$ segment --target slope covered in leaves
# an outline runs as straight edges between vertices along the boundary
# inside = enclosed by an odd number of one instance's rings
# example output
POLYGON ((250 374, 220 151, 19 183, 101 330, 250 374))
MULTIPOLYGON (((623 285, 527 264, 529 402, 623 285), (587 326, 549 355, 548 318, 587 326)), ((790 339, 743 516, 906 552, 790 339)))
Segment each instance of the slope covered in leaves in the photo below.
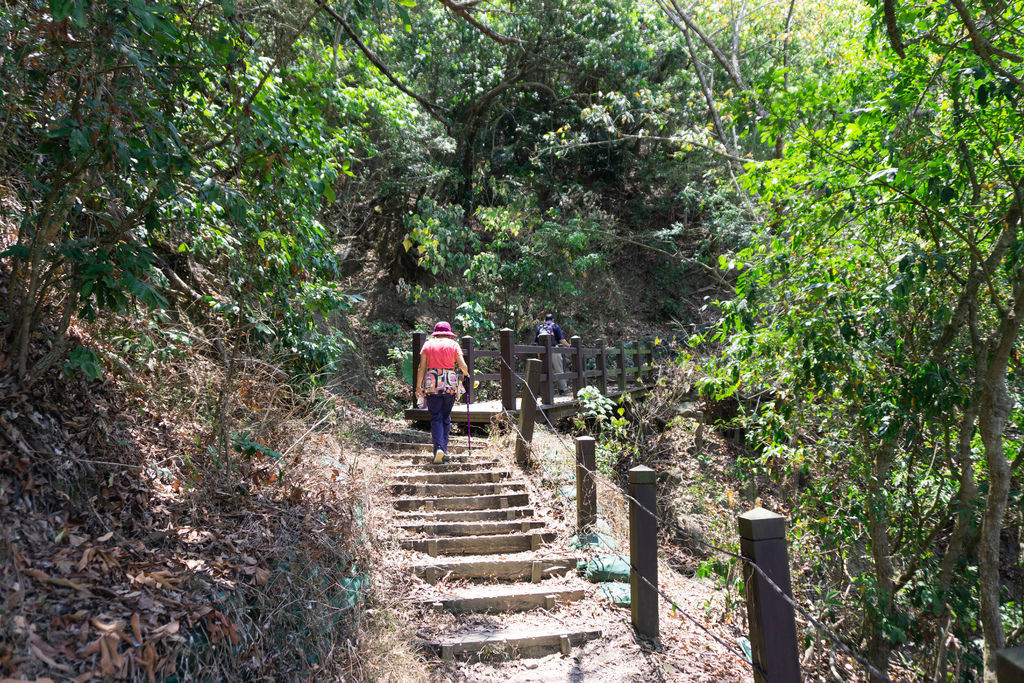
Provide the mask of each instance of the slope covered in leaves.
MULTIPOLYGON (((197 445, 207 427, 202 422, 209 384, 219 379, 216 367, 198 357, 178 358, 137 369, 131 376, 92 381, 80 374, 49 373, 29 391, 17 389, 8 356, 0 356, 0 591, 4 607, 0 628, 0 676, 92 680, 111 676, 138 679, 304 677, 314 670, 335 678, 352 672, 343 644, 355 638, 353 609, 363 593, 362 529, 353 522, 361 496, 332 427, 345 413, 344 403, 322 416, 319 428, 303 419, 304 411, 283 387, 259 373, 238 372, 233 420, 252 422, 251 442, 290 443, 289 454, 274 459, 257 449, 237 450, 228 464, 197 445), (272 425, 257 421, 265 409, 277 416, 272 425)), ((79 330, 76 342, 99 344, 79 330)))

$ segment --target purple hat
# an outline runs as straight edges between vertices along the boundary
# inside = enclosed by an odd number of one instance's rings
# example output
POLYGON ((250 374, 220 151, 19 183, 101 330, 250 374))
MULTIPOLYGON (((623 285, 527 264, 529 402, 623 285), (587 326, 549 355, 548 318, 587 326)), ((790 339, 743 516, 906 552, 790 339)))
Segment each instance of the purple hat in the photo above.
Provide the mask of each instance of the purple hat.
POLYGON ((447 322, 442 321, 435 324, 433 332, 431 336, 439 336, 453 337, 457 336, 452 332, 450 324, 447 322))

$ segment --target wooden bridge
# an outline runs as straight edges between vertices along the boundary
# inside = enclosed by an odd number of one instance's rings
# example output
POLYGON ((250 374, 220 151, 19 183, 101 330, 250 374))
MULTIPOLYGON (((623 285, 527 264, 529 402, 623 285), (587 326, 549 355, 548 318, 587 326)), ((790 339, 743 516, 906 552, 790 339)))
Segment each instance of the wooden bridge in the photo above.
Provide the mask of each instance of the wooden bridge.
MULTIPOLYGON (((579 405, 576 395, 584 386, 595 386, 605 396, 613 400, 625 394, 632 395, 645 393, 649 387, 644 384, 653 374, 653 344, 641 341, 608 345, 600 338, 590 347, 585 346, 579 336, 572 336, 569 347, 555 345, 553 335, 541 335, 537 344, 516 344, 513 330, 501 329, 498 336, 498 349, 479 348, 472 337, 466 336, 460 340, 469 374, 464 380, 466 404, 456 405, 452 415, 453 424, 464 422, 467 411, 469 423, 486 424, 494 417, 502 413, 518 414, 526 360, 530 358, 541 359, 541 373, 537 409, 552 420, 569 416, 577 412, 579 405), (556 396, 555 383, 565 379, 572 391, 570 396, 556 396), (555 354, 562 354, 564 373, 554 373, 552 360, 555 354)), ((420 351, 428 335, 424 332, 414 332, 412 338, 413 382, 420 359, 420 351)), ((414 406, 405 410, 406 420, 429 421, 428 410, 414 406)))

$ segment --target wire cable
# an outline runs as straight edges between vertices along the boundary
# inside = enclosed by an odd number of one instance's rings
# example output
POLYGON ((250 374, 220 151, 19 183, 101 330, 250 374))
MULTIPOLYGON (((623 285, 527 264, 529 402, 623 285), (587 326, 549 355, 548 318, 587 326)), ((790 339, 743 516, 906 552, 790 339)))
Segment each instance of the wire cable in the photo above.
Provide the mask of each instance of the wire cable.
MULTIPOLYGON (((671 605, 673 609, 679 613, 718 643, 730 653, 746 665, 750 665, 767 682, 768 678, 764 671, 744 653, 737 649, 715 633, 684 609, 660 588, 640 573, 628 558, 611 546, 606 546, 609 553, 621 560, 635 573, 639 580, 643 582, 655 590, 659 596, 671 605)), ((569 497, 556 487, 555 491, 557 495, 568 499, 569 497)), ((581 528, 576 527, 577 536, 581 535, 581 528)), ((623 495, 621 491, 615 490, 618 494, 623 495)), ((512 428, 518 433, 518 429, 512 428)))
MULTIPOLYGON (((889 677, 880 671, 864 658, 847 645, 835 634, 800 606, 760 567, 751 559, 699 539, 694 539, 700 545, 721 554, 737 559, 749 567, 790 606, 843 651, 864 667, 870 674, 883 681, 890 681, 889 677)), ((577 466, 584 470, 597 483, 630 501, 653 518, 657 522, 686 536, 685 531, 670 521, 664 519, 627 493, 598 477, 597 473, 584 466, 575 457, 575 448, 570 447, 548 418, 546 411, 538 410, 548 427, 562 447, 574 456, 577 466)), ((539 398, 524 381, 523 386, 538 406, 542 405, 539 398)), ((505 359, 501 357, 500 362, 511 369, 514 378, 520 377, 508 364, 505 359)), ((513 427, 517 434, 519 428, 513 427)))

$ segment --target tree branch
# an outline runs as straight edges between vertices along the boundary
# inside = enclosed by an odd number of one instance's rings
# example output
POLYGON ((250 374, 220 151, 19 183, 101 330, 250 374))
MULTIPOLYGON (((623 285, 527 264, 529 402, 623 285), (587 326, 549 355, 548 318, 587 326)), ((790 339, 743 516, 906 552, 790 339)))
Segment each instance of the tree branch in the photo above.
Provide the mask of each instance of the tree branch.
POLYGON ((417 101, 427 112, 434 119, 441 122, 450 136, 452 133, 452 125, 448 118, 442 114, 441 108, 412 91, 398 80, 384 65, 374 52, 363 43, 345 19, 328 5, 324 9, 342 28, 349 37, 377 70, 402 92, 417 101))
POLYGON ((578 143, 563 146, 555 145, 538 150, 538 154, 561 149, 570 149, 606 145, 633 140, 662 142, 697 147, 735 163, 742 165, 748 163, 758 163, 757 159, 743 158, 715 148, 710 145, 691 140, 660 136, 630 135, 624 135, 613 139, 578 143))
POLYGON ((1019 88, 1024 88, 1024 81, 1013 73, 1005 69, 993 60, 993 53, 1011 61, 1019 63, 1024 60, 1020 55, 1008 52, 995 48, 986 37, 981 34, 973 18, 962 0, 949 0, 956 9, 970 37, 972 46, 975 53, 996 72, 1006 78, 1019 88))
POLYGON ((715 59, 727 74, 737 89, 749 95, 759 118, 768 118, 768 112, 760 102, 753 91, 749 89, 738 70, 734 69, 733 65, 730 60, 707 34, 706 35, 676 0, 658 0, 663 10, 677 28, 681 28, 678 22, 681 22, 694 33, 711 52, 715 59), (666 3, 670 3, 671 9, 666 3))
POLYGON ((441 4, 457 15, 461 17, 479 31, 492 40, 502 45, 515 44, 521 44, 524 42, 517 38, 505 36, 496 32, 475 19, 468 10, 478 4, 477 2, 458 3, 451 0, 436 0, 441 4))

